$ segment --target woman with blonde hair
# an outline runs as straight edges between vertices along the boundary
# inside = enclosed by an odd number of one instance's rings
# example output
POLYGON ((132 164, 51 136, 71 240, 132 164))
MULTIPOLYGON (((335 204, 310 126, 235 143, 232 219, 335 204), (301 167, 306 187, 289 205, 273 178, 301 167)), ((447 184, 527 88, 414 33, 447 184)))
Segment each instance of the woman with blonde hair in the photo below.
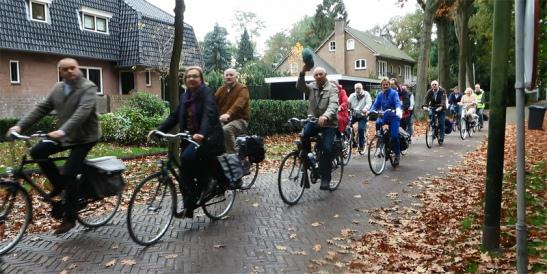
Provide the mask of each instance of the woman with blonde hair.
POLYGON ((473 91, 469 86, 465 91, 463 97, 462 95, 461 101, 457 104, 464 107, 463 112, 465 109, 465 115, 469 122, 473 117, 473 113, 475 115, 477 102, 476 101, 476 97, 473 91))

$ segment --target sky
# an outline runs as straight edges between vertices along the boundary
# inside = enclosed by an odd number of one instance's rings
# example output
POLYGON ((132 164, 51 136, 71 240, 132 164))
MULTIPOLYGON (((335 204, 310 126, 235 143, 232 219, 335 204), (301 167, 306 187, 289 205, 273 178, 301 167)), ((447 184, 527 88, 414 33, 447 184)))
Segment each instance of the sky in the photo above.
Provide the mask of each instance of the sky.
MULTIPOLYGON (((256 0, 233 0, 229 1, 217 0, 185 0, 186 9, 184 15, 184 21, 193 27, 198 40, 202 41, 207 33, 212 31, 216 22, 228 30, 228 39, 234 44, 239 38, 233 26, 235 11, 252 12, 265 23, 266 28, 261 31, 261 35, 255 38, 258 53, 263 53, 266 40, 275 33, 285 30, 290 30, 292 25, 307 15, 313 17, 316 8, 323 0, 278 0, 274 1, 256 0)), ((348 12, 349 26, 356 29, 364 31, 372 28, 376 25, 382 25, 388 22, 390 18, 399 15, 403 15, 413 12, 417 7, 416 0, 409 0, 402 9, 394 4, 398 0, 345 0, 346 11, 348 12)), ((172 15, 175 4, 175 0, 147 0, 172 15)))

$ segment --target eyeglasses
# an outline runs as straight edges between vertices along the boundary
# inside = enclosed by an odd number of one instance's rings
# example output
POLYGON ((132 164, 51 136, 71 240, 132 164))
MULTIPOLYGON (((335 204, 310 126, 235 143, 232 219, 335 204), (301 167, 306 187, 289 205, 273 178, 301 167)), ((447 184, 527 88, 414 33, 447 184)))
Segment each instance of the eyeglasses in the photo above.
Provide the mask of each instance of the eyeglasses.
POLYGON ((198 75, 186 75, 186 79, 198 79, 201 77, 198 75))

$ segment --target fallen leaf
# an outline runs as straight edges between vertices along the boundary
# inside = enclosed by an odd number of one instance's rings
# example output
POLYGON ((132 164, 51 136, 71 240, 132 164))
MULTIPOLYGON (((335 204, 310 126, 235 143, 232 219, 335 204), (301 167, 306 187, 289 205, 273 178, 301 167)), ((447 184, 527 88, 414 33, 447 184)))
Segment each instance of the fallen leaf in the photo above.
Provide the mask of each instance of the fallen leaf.
POLYGON ((253 203, 252 205, 253 207, 257 207, 260 205, 257 203, 253 203))
POLYGON ((67 262, 70 258, 69 256, 65 256, 61 259, 63 262, 67 262))
POLYGON ((335 218, 339 218, 339 216, 340 215, 336 214, 332 217, 335 218))
POLYGON ((363 197, 359 194, 352 196, 355 198, 359 198, 363 197))
POLYGON ((294 255, 303 255, 303 256, 307 255, 305 251, 292 251, 291 254, 294 255))
POLYGON ((289 239, 296 239, 297 235, 295 234, 290 234, 289 237, 289 239))
POLYGON ((118 260, 114 259, 110 261, 105 264, 106 267, 111 267, 115 265, 117 261, 118 260))
POLYGON ((66 270, 64 270, 59 273, 61 274, 68 274, 68 271, 66 270))
POLYGON ((213 245, 213 248, 223 248, 226 246, 223 244, 217 244, 213 245))
POLYGON ((71 270, 77 267, 77 265, 76 264, 72 264, 70 265, 69 265, 68 269, 71 270))
POLYGON ((132 259, 125 259, 121 261, 121 264, 124 265, 135 265, 136 263, 136 261, 132 259))
POLYGON ((163 256, 167 259, 172 259, 177 258, 178 255, 173 253, 174 254, 170 254, 163 256))
POLYGON ((315 222, 311 224, 311 226, 316 227, 321 225, 321 223, 319 222, 315 222))
POLYGON ((281 251, 285 251, 287 248, 285 246, 277 245, 276 244, 276 249, 281 251))
POLYGON ((316 252, 320 252, 321 250, 321 245, 319 244, 317 244, 313 246, 312 249, 316 252))

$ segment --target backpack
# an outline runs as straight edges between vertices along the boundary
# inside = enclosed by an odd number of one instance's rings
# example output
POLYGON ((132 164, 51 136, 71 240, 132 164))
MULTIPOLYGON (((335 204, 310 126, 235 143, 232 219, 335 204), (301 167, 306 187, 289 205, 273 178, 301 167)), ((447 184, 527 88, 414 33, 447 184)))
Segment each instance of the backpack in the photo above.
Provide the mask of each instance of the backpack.
POLYGON ((244 174, 243 170, 243 166, 237 154, 223 154, 217 157, 218 162, 219 162, 222 169, 223 174, 229 189, 237 189, 241 184, 241 179, 244 174))
POLYGON ((242 138, 238 138, 238 142, 240 154, 244 156, 248 156, 251 163, 258 163, 262 162, 265 158, 265 153, 264 142, 262 137, 255 135, 250 136, 246 136, 242 138))
POLYGON ((93 159, 85 160, 83 170, 84 180, 80 187, 80 193, 86 198, 96 199, 114 196, 123 191, 125 184, 122 174, 125 169, 124 163, 118 158, 111 156, 106 156, 93 159))
POLYGON ((452 133, 453 129, 453 125, 451 121, 449 119, 445 118, 445 134, 449 134, 452 133))

